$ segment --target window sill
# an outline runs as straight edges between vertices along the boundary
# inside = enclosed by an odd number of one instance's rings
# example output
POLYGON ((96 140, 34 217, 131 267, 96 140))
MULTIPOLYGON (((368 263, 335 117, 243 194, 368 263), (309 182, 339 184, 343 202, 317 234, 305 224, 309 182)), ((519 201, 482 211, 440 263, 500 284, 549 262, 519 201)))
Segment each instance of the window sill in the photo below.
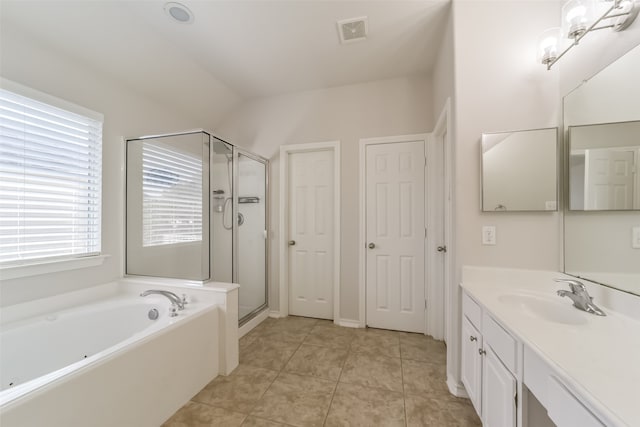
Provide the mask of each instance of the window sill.
POLYGON ((79 269, 97 266, 103 264, 104 260, 110 255, 98 255, 79 258, 74 258, 70 259, 19 265, 0 268, 0 279, 7 280, 59 272, 79 269))

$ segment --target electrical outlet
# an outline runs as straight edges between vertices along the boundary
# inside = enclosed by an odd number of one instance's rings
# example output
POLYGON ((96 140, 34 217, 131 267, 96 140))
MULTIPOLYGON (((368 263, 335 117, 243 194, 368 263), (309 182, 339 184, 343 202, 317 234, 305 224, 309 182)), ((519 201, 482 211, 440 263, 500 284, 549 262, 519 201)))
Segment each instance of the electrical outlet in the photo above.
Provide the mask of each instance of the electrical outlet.
POLYGON ((485 245, 496 245, 496 227, 494 226, 483 226, 482 229, 482 244, 485 245))
POLYGON ((638 226, 632 228, 632 248, 636 249, 640 249, 640 226, 638 226))

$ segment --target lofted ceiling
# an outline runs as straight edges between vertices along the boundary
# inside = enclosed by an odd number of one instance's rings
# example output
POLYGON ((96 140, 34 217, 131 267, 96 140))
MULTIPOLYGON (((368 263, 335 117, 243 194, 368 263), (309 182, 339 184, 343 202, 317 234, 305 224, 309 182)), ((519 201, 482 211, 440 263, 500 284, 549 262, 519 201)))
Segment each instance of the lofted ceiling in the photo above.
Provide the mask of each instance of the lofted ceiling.
POLYGON ((274 1, 202 1, 186 0, 180 1, 194 12, 195 20, 191 25, 172 22, 164 12, 164 1, 149 0, 141 1, 116 0, 110 1, 29 1, 1 0, 2 25, 24 34, 60 52, 156 98, 177 96, 185 88, 191 91, 198 87, 215 99, 244 99, 426 73, 433 68, 450 0, 401 1, 397 0, 375 1, 312 0, 274 1), (360 16, 368 16, 369 36, 366 41, 340 45, 335 21, 360 16))

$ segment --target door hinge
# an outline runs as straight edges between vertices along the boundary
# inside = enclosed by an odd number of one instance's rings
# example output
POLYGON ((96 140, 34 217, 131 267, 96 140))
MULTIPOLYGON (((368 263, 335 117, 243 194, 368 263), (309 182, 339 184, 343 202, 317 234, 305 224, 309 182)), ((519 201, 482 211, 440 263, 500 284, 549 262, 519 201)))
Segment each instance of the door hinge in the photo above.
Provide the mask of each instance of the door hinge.
POLYGON ((424 307, 426 311, 427 309, 427 301, 425 298, 424 303, 424 307))
POLYGON ((425 227, 424 232, 424 236, 426 240, 427 237, 427 228, 425 227))
POLYGON ((427 158, 425 155, 424 160, 424 165, 426 168, 427 164, 427 158))
POLYGON ((516 392, 514 396, 514 398, 516 409, 518 406, 518 393, 516 392))

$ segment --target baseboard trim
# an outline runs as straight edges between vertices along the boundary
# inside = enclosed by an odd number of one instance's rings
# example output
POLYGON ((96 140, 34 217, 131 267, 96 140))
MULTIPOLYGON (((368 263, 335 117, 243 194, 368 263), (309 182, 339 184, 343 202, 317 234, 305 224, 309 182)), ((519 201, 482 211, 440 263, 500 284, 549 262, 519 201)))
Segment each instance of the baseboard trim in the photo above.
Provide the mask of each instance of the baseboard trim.
POLYGON ((355 328, 362 328, 360 321, 356 320, 346 319, 338 319, 338 320, 333 323, 335 323, 340 326, 344 327, 355 328))
POLYGON ((283 315, 282 315, 280 311, 274 310, 270 311, 269 310, 268 317, 275 318, 279 318, 288 317, 283 315))
POLYGON ((269 317, 270 313, 268 309, 265 309, 238 329, 238 337, 241 338, 257 326, 268 317, 269 317))
POLYGON ((455 396, 462 398, 469 398, 469 397, 465 388, 463 384, 457 381, 451 377, 447 377, 447 385, 450 392, 452 394, 455 396))

